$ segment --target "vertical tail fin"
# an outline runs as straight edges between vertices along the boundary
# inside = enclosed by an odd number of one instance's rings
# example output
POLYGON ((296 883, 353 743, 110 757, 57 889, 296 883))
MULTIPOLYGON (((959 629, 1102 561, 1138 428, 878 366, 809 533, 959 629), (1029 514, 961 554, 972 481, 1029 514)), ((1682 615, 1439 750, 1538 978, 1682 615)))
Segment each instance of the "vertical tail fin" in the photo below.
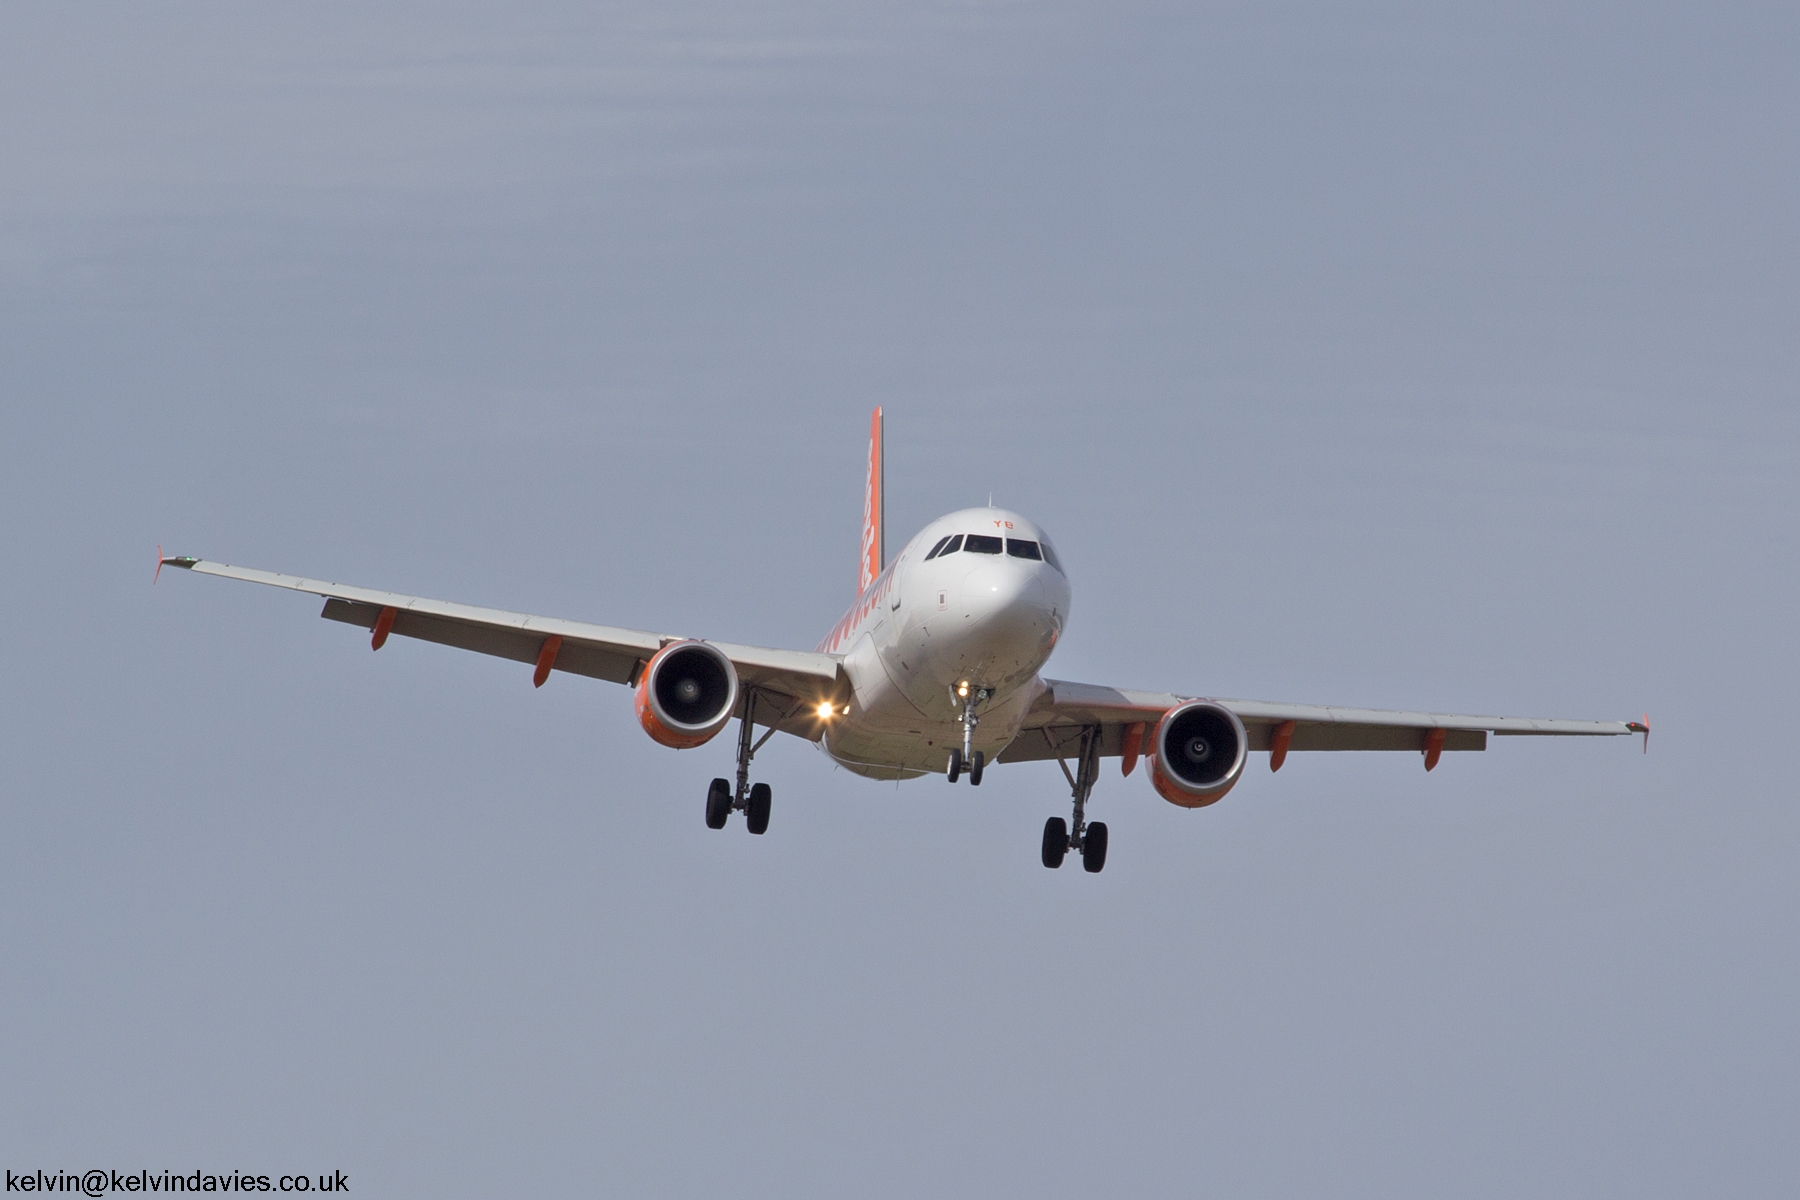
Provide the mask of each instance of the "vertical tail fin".
POLYGON ((871 414, 869 452, 864 504, 861 551, 859 567, 858 594, 866 590, 885 566, 883 411, 878 406, 871 414))

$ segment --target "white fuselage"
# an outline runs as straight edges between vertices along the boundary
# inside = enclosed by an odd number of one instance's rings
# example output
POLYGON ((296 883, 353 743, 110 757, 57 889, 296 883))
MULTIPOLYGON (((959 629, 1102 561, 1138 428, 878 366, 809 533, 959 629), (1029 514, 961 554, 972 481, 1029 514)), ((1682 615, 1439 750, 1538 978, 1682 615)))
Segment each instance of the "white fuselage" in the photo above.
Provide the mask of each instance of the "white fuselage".
POLYGON ((964 510, 933 521, 898 552, 817 649, 842 656, 855 695, 848 712, 833 718, 819 744, 835 761, 860 774, 888 780, 944 771, 951 748, 964 746, 964 695, 981 697, 970 747, 992 761, 1017 734, 1028 708, 1044 689, 1038 674, 1060 637, 1070 607, 1071 587, 1041 529, 1017 513, 989 507, 964 510), (947 538, 961 538, 935 557, 927 556, 947 538))

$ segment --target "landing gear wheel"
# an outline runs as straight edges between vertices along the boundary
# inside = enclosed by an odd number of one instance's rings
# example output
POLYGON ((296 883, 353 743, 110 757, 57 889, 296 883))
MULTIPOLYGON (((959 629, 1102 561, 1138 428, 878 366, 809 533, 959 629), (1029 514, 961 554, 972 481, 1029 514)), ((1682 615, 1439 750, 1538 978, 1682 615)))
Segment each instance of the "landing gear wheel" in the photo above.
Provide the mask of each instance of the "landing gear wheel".
POLYGON ((1053 869, 1060 867, 1069 848, 1069 835, 1066 821, 1058 816, 1047 820, 1044 829, 1042 845, 1042 862, 1045 867, 1053 869))
POLYGON ((766 832, 770 818, 772 794, 770 786, 764 783, 757 783, 750 788, 746 810, 747 828, 750 833, 760 836, 766 832))
POLYGON ((958 781, 965 768, 961 748, 951 748, 947 776, 949 782, 953 784, 958 781))
POLYGON ((1107 853, 1108 835, 1107 826, 1102 822, 1095 822, 1088 825, 1085 834, 1082 850, 1083 866, 1088 873, 1099 873, 1104 867, 1107 853))
POLYGON ((976 751, 972 754, 972 761, 969 773, 969 780, 972 786, 977 786, 981 783, 985 762, 984 752, 976 751))
POLYGON ((707 795, 705 818, 707 827, 715 830, 724 828, 731 810, 732 798, 729 782, 722 778, 715 778, 710 784, 707 795))

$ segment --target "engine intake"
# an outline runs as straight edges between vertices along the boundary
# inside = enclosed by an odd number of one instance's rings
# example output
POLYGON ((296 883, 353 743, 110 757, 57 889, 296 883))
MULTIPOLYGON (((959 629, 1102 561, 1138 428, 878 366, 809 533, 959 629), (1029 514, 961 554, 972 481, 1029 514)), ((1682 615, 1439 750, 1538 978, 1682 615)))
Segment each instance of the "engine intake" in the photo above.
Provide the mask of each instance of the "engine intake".
POLYGON ((1152 743, 1154 760, 1151 778, 1157 792, 1174 805, 1192 808, 1208 805, 1222 798, 1241 777, 1247 757, 1248 739, 1242 722, 1229 710, 1211 701, 1193 700, 1169 710, 1158 723, 1152 743))
POLYGON ((688 640, 668 644, 649 661, 638 682, 633 704, 642 727, 657 743, 677 749, 693 748, 707 742, 724 728, 736 710, 739 691, 738 677, 731 661, 718 649, 701 641, 688 640))

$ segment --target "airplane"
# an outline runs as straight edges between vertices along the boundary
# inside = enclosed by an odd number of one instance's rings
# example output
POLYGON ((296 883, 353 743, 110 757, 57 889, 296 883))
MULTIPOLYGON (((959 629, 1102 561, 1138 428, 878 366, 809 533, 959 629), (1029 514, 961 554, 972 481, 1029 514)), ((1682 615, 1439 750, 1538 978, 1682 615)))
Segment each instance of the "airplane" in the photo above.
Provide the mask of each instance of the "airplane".
POLYGON ((1108 826, 1085 815, 1103 758, 1117 757, 1125 777, 1142 761, 1155 793, 1190 810, 1217 803, 1240 781, 1251 753, 1267 751, 1270 771, 1278 771, 1291 751, 1383 750, 1417 752, 1430 772, 1445 751, 1484 751, 1489 736, 1618 736, 1648 732, 1648 721, 1629 722, 1472 716, 1265 702, 1158 693, 1042 678, 1040 673, 1064 633, 1071 606, 1071 583, 1047 531, 1020 513, 990 506, 956 511, 933 521, 890 557, 885 539, 884 415, 878 406, 871 418, 856 601, 812 651, 756 647, 487 609, 158 553, 158 566, 270 585, 323 597, 322 617, 369 630, 374 651, 396 634, 532 664, 535 687, 559 671, 632 687, 636 720, 654 742, 679 750, 702 746, 737 719, 735 780, 715 777, 706 791, 705 825, 717 831, 740 811, 751 834, 765 834, 771 815, 772 787, 749 779, 753 756, 778 732, 805 738, 850 772, 882 781, 937 775, 979 786, 990 764, 1056 760, 1071 787, 1072 815, 1047 819, 1040 845, 1043 866, 1058 868, 1072 849, 1090 874, 1104 869, 1108 826))

